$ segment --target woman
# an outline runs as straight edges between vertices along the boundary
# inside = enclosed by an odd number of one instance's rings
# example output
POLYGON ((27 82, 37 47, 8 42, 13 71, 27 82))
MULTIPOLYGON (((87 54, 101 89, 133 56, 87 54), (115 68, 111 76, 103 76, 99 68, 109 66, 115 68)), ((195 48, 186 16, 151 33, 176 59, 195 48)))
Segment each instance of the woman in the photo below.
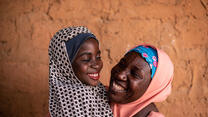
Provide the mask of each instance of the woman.
POLYGON ((151 46, 141 45, 130 50, 111 71, 111 77, 109 91, 109 97, 112 104, 112 108, 114 116, 117 117, 162 117, 163 115, 159 113, 154 103, 155 102, 159 102, 164 101, 171 92, 171 84, 173 76, 173 65, 168 55, 161 50, 155 48, 151 46))
POLYGON ((103 64, 100 55, 99 43, 95 36, 85 27, 68 27, 57 32, 51 40, 49 47, 49 82, 50 93, 49 98, 49 109, 51 117, 67 117, 78 116, 76 117, 85 116, 112 116, 112 112, 108 103, 108 100, 106 96, 106 91, 104 86, 100 83, 99 78, 99 74, 102 68, 103 64))

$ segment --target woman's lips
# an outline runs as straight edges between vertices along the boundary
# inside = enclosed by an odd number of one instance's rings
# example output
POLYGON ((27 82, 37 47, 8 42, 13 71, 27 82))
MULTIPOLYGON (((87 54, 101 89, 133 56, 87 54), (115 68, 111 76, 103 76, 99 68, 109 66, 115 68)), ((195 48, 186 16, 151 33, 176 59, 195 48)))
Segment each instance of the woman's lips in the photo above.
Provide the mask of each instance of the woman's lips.
POLYGON ((125 88, 121 86, 121 85, 114 81, 113 80, 112 87, 111 89, 115 92, 126 92, 125 88))
POLYGON ((100 76, 99 77, 99 73, 92 73, 88 74, 89 77, 94 80, 98 80, 100 76))

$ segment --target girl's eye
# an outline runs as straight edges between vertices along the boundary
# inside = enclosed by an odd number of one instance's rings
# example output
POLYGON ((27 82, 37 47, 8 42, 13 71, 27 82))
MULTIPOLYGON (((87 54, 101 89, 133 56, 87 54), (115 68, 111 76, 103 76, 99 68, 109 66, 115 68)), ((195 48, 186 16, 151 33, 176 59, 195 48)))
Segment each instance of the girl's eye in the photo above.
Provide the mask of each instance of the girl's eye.
POLYGON ((90 62, 90 59, 84 59, 80 61, 86 62, 90 62))

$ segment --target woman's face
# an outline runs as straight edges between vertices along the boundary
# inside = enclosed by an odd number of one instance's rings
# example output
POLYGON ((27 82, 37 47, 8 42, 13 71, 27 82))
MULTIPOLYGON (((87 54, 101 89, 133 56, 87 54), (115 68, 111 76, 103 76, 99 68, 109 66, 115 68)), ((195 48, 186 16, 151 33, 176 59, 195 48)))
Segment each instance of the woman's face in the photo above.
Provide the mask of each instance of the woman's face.
POLYGON ((80 81, 85 84, 93 86, 96 86, 99 82, 100 75, 99 74, 103 66, 103 62, 102 62, 100 54, 101 54, 100 50, 99 49, 99 45, 97 41, 95 39, 91 38, 91 39, 86 40, 81 46, 73 62, 72 61, 72 66, 75 73, 75 74, 80 81))
POLYGON ((145 92, 149 85, 151 80, 151 77, 150 68, 148 64, 138 53, 134 52, 129 52, 123 57, 117 65, 112 68, 111 75, 109 91, 109 97, 111 102, 120 103, 127 103, 132 102, 136 100, 142 96, 145 92))

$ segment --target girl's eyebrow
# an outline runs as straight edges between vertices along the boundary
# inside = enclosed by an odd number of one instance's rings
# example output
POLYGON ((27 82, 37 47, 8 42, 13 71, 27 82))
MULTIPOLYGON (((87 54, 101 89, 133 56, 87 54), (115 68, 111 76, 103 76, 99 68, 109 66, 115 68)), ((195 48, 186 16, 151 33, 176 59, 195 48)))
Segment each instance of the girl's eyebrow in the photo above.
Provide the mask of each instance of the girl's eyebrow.
MULTIPOLYGON (((84 52, 80 54, 79 57, 86 55, 90 55, 89 56, 93 54, 90 52, 84 52)), ((100 49, 97 53, 97 54, 101 54, 101 53, 100 49)))
POLYGON ((92 55, 92 53, 88 52, 84 52, 80 54, 79 57, 86 55, 92 55))

